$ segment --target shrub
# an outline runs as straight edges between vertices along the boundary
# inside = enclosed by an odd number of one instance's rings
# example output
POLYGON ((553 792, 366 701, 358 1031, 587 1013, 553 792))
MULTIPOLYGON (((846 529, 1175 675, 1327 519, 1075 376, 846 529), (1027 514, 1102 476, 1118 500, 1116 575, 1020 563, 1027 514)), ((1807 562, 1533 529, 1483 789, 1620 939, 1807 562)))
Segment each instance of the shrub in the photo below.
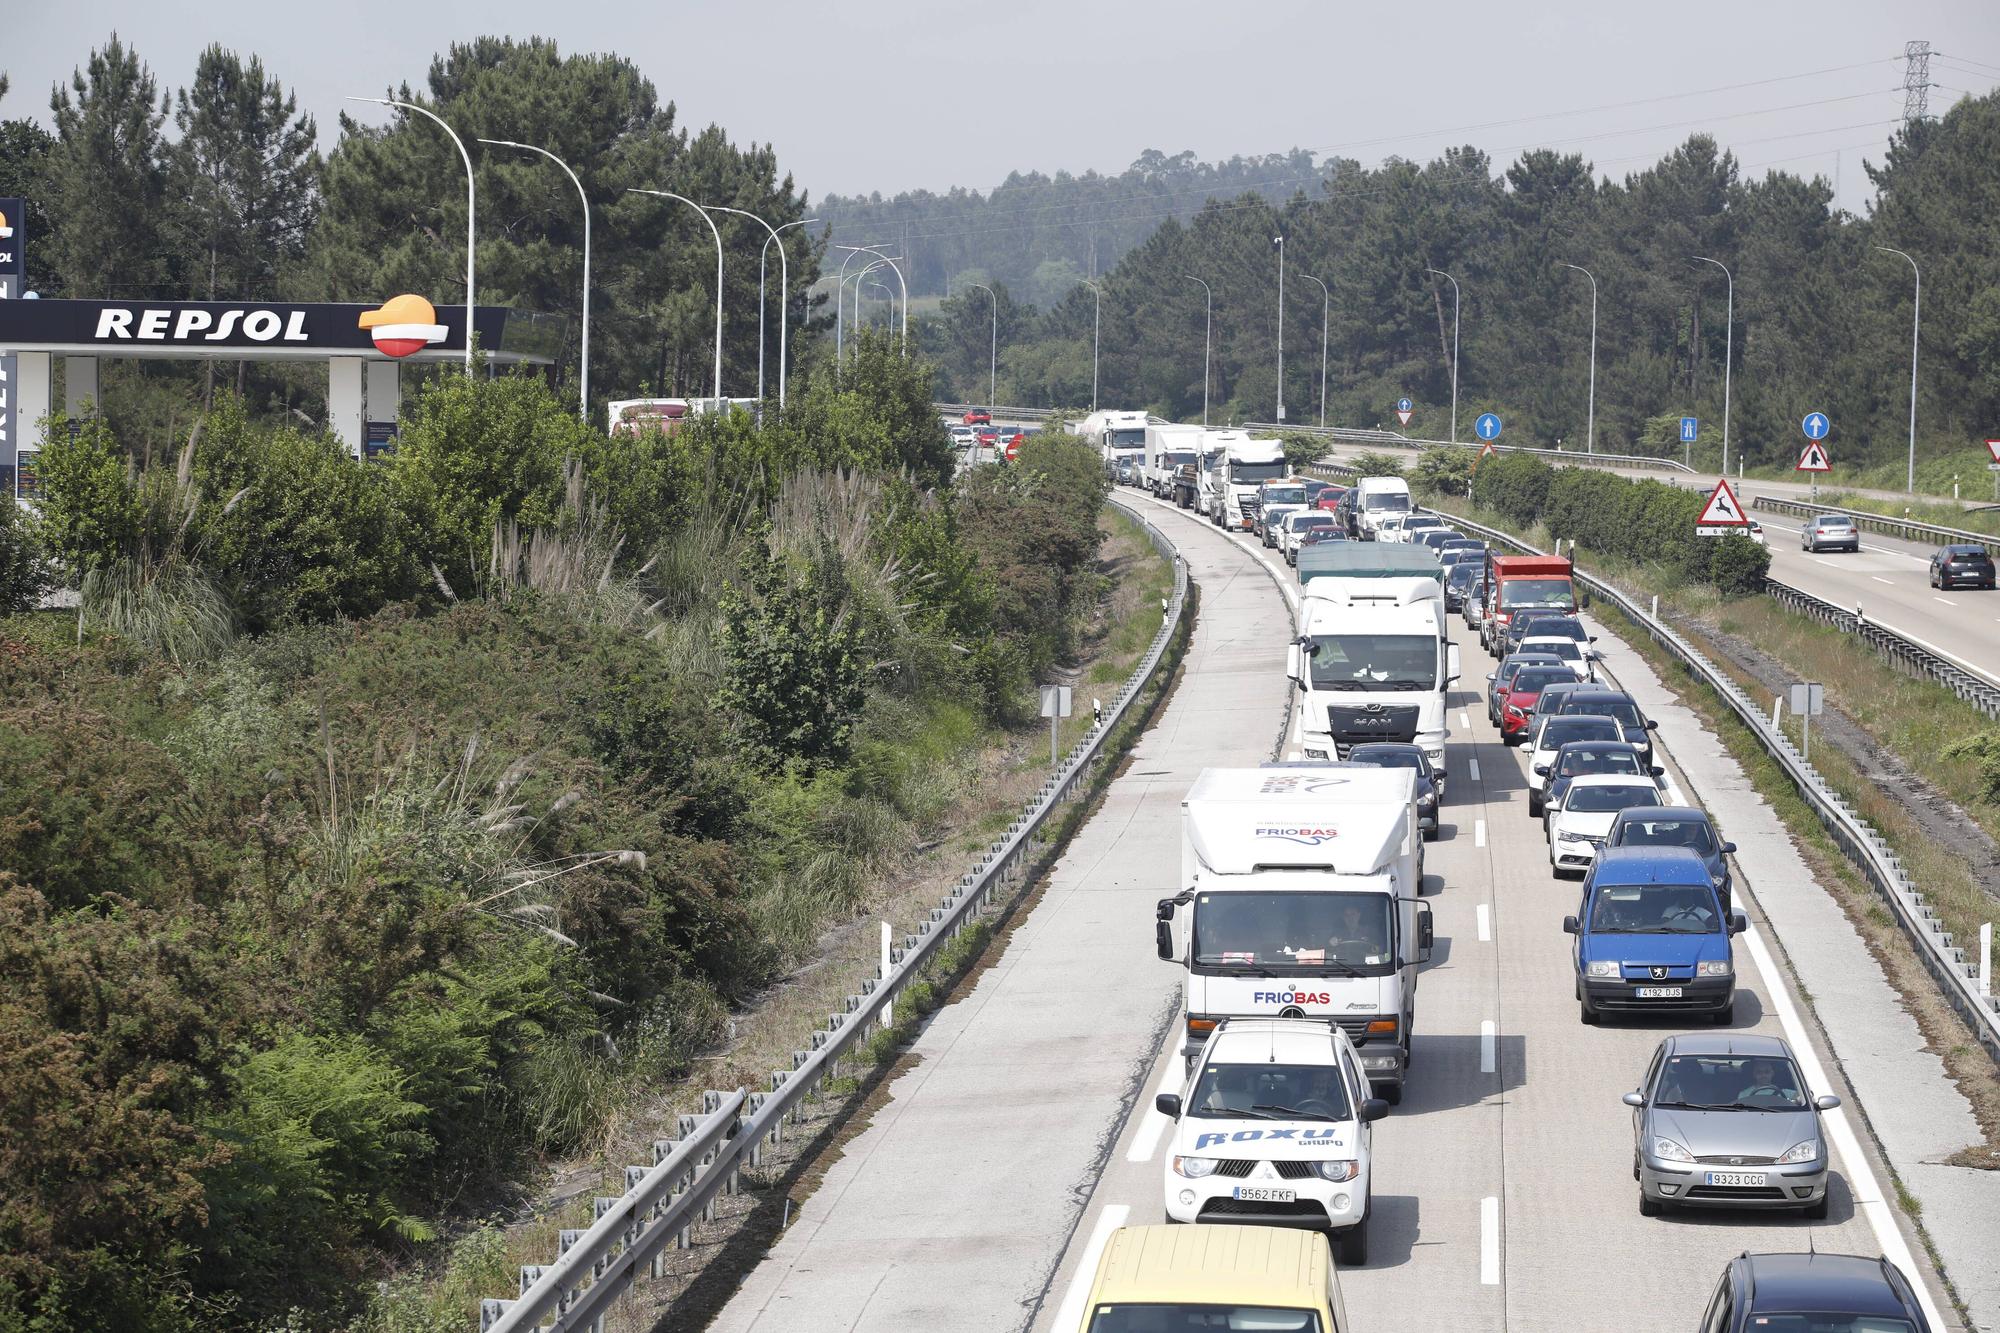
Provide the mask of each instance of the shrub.
POLYGON ((25 517, 18 504, 0 504, 0 614, 12 614, 35 609, 52 582, 46 555, 34 527, 25 517))
POLYGON ((768 766, 797 761, 809 769, 845 761, 853 725, 865 699, 866 665, 862 630, 849 611, 844 559, 833 549, 822 549, 800 569, 776 558, 762 541, 744 561, 742 586, 728 590, 723 599, 723 645, 727 666, 717 702, 741 717, 747 742, 768 766))
POLYGON ((138 540, 144 525, 144 510, 126 457, 109 427, 101 418, 91 417, 75 422, 56 416, 47 422, 44 445, 39 459, 41 531, 50 551, 79 574, 125 556, 138 540))
POLYGON ((1769 549, 1737 533, 1716 540, 1713 548, 1709 579, 1724 596, 1739 596, 1762 591, 1771 561, 1769 549))
POLYGON ((1414 472, 1415 480, 1424 487, 1439 494, 1461 496, 1466 494, 1472 471, 1472 460, 1477 456, 1469 450, 1447 446, 1427 448, 1419 455, 1414 472))
POLYGON ((1376 452, 1368 452, 1349 458, 1348 462, 1357 477, 1378 476, 1389 477, 1403 475, 1407 460, 1400 456, 1376 452))

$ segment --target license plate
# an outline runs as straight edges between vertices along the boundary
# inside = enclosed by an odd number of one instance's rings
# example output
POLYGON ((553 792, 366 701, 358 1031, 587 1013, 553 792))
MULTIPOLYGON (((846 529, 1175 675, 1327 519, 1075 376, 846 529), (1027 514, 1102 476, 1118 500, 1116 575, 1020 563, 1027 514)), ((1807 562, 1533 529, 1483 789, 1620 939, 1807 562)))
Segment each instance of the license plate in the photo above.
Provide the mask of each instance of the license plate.
POLYGON ((1760 1188, 1767 1186, 1767 1174, 1763 1172, 1712 1172, 1705 1173, 1705 1184, 1711 1186, 1760 1188))
POLYGON ((1262 1187, 1235 1187, 1232 1196, 1239 1201, 1259 1202, 1290 1203, 1296 1201, 1296 1191, 1288 1188, 1262 1187))
POLYGON ((1678 999, 1683 997, 1683 988, 1678 986, 1650 986, 1637 988, 1637 997, 1643 999, 1678 999))

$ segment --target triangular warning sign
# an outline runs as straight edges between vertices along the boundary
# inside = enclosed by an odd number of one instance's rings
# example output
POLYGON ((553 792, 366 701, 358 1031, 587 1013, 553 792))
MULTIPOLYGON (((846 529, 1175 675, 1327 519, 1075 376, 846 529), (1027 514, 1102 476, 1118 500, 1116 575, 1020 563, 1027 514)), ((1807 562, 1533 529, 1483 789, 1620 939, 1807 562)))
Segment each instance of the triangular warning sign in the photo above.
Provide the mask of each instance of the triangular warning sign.
POLYGON ((2000 439, 1989 438, 1985 442, 1991 456, 1995 463, 2000 463, 2000 439))
POLYGON ((1795 470, 1803 472, 1826 472, 1830 470, 1830 462, 1823 444, 1818 441, 1809 441, 1800 457, 1795 470))
POLYGON ((1411 411, 1398 408, 1396 412, 1399 422, 1403 426, 1407 426, 1413 414, 1411 411))
POLYGON ((1736 497, 1726 478, 1720 478, 1697 521, 1698 528, 1719 527, 1741 528, 1747 526, 1748 522, 1736 497))
POLYGON ((1493 440, 1486 440, 1480 450, 1479 457, 1482 458, 1496 452, 1496 446, 1493 440))

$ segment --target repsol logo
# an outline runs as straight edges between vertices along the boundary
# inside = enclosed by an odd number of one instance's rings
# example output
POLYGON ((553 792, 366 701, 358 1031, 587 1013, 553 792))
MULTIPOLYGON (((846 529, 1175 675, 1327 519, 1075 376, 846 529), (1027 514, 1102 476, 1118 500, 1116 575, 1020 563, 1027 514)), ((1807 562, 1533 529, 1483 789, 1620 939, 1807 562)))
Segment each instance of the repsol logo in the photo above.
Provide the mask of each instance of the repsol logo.
POLYGON ((166 342, 225 341, 238 336, 254 342, 308 342, 304 311, 296 310, 284 313, 269 309, 228 309, 219 313, 202 309, 136 309, 113 307, 100 311, 94 337, 98 340, 129 340, 166 342))
POLYGON ((1281 1128, 1210 1132, 1200 1133, 1194 1146, 1195 1153, 1213 1145, 1231 1142, 1266 1141, 1283 1140, 1329 1147, 1335 1146, 1342 1133, 1340 1126, 1325 1128, 1281 1128))
POLYGON ((1287 991, 1283 992, 1253 992, 1253 1003, 1266 1003, 1280 1005, 1294 1004, 1301 1005, 1314 1004, 1323 1005, 1330 1004, 1331 996, 1327 993, 1287 991))

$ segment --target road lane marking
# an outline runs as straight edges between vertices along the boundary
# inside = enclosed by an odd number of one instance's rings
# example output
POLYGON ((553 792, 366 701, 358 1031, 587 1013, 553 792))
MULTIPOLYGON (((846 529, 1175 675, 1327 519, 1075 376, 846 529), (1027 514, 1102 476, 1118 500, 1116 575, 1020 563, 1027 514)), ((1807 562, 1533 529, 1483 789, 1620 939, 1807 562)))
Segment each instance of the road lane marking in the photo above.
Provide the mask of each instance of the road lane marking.
POLYGON ((1084 1305, 1088 1298, 1102 1254, 1111 1233, 1126 1223, 1131 1209, 1125 1205, 1106 1205, 1097 1218, 1053 1324, 1056 1329, 1075 1329, 1081 1325, 1084 1305))
POLYGON ((1467 711, 1461 710, 1459 714, 1459 724, 1461 728, 1469 731, 1470 727, 1469 718, 1467 711))
POLYGON ((1886 584, 1892 584, 1891 580, 1877 576, 1873 576, 1869 576, 1875 581, 1886 584))
POLYGON ((1495 1072, 1496 1060, 1497 1025, 1494 1020, 1481 1020, 1480 1053, 1481 1072, 1490 1074, 1495 1072))
POLYGON ((1481 773, 1479 764, 1476 759, 1468 759, 1469 774, 1472 781, 1477 782, 1481 780, 1481 773))
POLYGON ((1944 604, 1948 606, 1956 606, 1957 603, 1945 597, 1933 595, 1933 600, 1944 604))
POLYGON ((1491 923, 1489 906, 1485 904, 1479 904, 1476 908, 1477 936, 1480 942, 1491 942, 1491 923))
MULTIPOLYGON (((1883 1254, 1910 1276, 1920 1272, 1843 1107, 1822 1113, 1822 1123, 1840 1157, 1857 1209, 1866 1216, 1883 1254)), ((1767 944, 1754 926, 1738 937, 1747 945, 1764 988, 1808 1085, 1823 1092, 1832 1087, 1767 944)), ((1913 1277, 1911 1283, 1927 1317, 1934 1327, 1945 1327, 1925 1284, 1913 1277)))
MULTIPOLYGON (((1141 1123, 1125 1155, 1128 1162, 1141 1163, 1151 1161, 1159 1146, 1160 1140, 1171 1125, 1169 1118, 1161 1114, 1150 1101, 1145 1107, 1141 1123)), ((1156 1094, 1179 1094, 1185 1086, 1185 1062, 1179 1059, 1170 1059, 1167 1073, 1156 1090, 1156 1094)))
POLYGON ((1475 819, 1475 847, 1486 847, 1486 821, 1482 819, 1475 819))
POLYGON ((1498 1285, 1500 1280, 1499 1204, 1497 1197, 1489 1196, 1481 1200, 1481 1247, 1480 1278, 1482 1285, 1498 1285))

